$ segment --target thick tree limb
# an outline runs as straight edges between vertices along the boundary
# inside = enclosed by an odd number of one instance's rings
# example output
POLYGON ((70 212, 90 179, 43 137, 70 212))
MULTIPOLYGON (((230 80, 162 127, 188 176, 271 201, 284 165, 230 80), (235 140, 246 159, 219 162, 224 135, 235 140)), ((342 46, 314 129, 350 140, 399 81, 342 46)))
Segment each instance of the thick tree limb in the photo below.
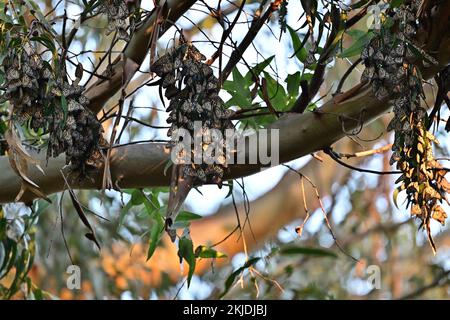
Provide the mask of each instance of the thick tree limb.
MULTIPOLYGON (((336 104, 333 99, 324 104, 317 112, 310 112, 302 114, 292 114, 286 115, 272 124, 270 128, 279 130, 279 148, 280 162, 286 162, 304 156, 328 146, 340 139, 353 130, 360 127, 381 115, 390 109, 390 105, 385 101, 376 100, 369 86, 361 86, 351 97, 336 104)), ((112 180, 119 188, 135 188, 168 185, 169 177, 164 174, 164 168, 169 158, 169 150, 162 144, 144 144, 119 147, 113 150, 111 161, 111 168, 112 180)), ((64 155, 57 158, 49 159, 48 165, 44 166, 45 176, 36 170, 30 170, 30 178, 41 187, 46 194, 62 191, 64 183, 60 170, 64 165, 64 155)), ((12 202, 20 189, 20 180, 10 166, 7 157, 1 157, 0 162, 0 203, 12 202)), ((422 69, 425 78, 430 78, 450 61, 450 40, 448 36, 443 40, 438 57, 442 65, 422 69)), ((233 178, 247 176, 257 172, 262 168, 262 164, 251 164, 247 165, 232 165, 227 178, 233 178)), ((93 180, 73 181, 71 186, 76 189, 101 189, 101 170, 91 178, 93 180)), ((45 153, 31 155, 45 163, 45 153)), ((26 194, 24 200, 32 199, 32 195, 26 194)), ((250 148, 246 148, 247 154, 250 148)))

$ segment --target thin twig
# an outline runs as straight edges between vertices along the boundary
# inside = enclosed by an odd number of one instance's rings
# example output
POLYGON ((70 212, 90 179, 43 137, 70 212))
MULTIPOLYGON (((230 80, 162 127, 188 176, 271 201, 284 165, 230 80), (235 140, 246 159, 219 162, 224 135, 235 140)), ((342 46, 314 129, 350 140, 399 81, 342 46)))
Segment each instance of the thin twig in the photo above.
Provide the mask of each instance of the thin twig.
POLYGON ((365 151, 353 153, 339 153, 334 151, 334 153, 340 158, 344 158, 342 157, 349 159, 349 158, 362 157, 371 156, 371 155, 383 153, 388 151, 391 150, 393 144, 392 143, 382 147, 365 151))
POLYGON ((429 284, 425 286, 421 287, 415 291, 411 293, 399 298, 398 300, 407 300, 415 298, 422 295, 423 294, 427 291, 434 288, 441 286, 443 286, 450 283, 450 279, 448 277, 450 274, 450 269, 444 272, 443 272, 439 275, 429 284))
POLYGON ((328 154, 331 158, 339 164, 352 170, 359 171, 357 172, 370 173, 380 175, 396 174, 400 174, 403 172, 399 171, 379 171, 367 169, 358 168, 348 164, 340 160, 338 156, 335 153, 330 147, 323 149, 324 153, 328 154))

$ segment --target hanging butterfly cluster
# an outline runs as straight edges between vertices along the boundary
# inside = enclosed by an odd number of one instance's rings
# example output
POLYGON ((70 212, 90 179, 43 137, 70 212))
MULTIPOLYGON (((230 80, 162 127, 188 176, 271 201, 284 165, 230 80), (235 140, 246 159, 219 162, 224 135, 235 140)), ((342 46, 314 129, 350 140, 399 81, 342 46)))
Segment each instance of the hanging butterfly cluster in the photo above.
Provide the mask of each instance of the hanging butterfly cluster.
POLYGON ((61 120, 50 122, 49 127, 50 137, 47 152, 48 156, 55 157, 64 152, 66 155, 66 163, 71 165, 72 170, 79 172, 81 176, 85 176, 88 167, 99 167, 101 164, 102 156, 100 150, 100 144, 103 144, 102 134, 103 130, 101 125, 94 114, 87 107, 89 100, 82 93, 85 88, 76 84, 83 74, 79 74, 79 78, 74 83, 70 84, 59 79, 57 81, 57 86, 52 88, 52 93, 55 97, 55 103, 60 104, 64 101, 65 107, 55 108, 60 111, 56 114, 61 120), (63 108, 67 108, 67 113, 65 121, 62 112, 63 108))
MULTIPOLYGON (((233 124, 229 119, 233 115, 233 111, 224 108, 224 104, 219 95, 218 79, 214 76, 211 67, 202 62, 205 58, 192 44, 182 43, 181 45, 158 59, 152 66, 151 70, 161 77, 162 81, 161 87, 167 90, 165 94, 171 103, 167 109, 170 113, 167 122, 172 124, 167 136, 172 136, 175 130, 182 128, 190 132, 192 144, 195 138, 194 134, 202 134, 202 152, 209 149, 213 142, 221 151, 225 146, 225 139, 214 141, 213 129, 219 130, 225 138, 225 130, 233 128, 233 124), (196 121, 201 122, 202 129, 194 132, 194 126, 196 121)), ((216 164, 197 164, 185 165, 183 169, 183 174, 194 178, 194 183, 215 183, 221 186, 223 176, 227 161, 226 153, 216 156, 216 164)), ((192 146, 191 160, 195 159, 197 150, 192 146)))
POLYGON ((36 131, 40 128, 44 127, 45 121, 43 111, 45 107, 50 101, 47 95, 49 84, 49 80, 52 75, 51 69, 48 64, 45 64, 41 56, 37 54, 35 49, 29 42, 25 42, 19 52, 19 48, 8 51, 7 55, 3 61, 2 67, 6 75, 6 80, 4 84, 5 92, 2 101, 8 101, 13 107, 14 114, 21 123, 31 118, 30 127, 36 131))
POLYGON ((288 5, 288 0, 285 0, 281 2, 278 12, 279 16, 278 22, 282 33, 286 32, 287 28, 287 23, 288 5))
POLYGON ((128 1, 120 0, 105 0, 100 9, 100 13, 106 13, 108 21, 107 32, 106 34, 108 35, 113 32, 117 31, 117 38, 127 42, 130 40, 130 36, 127 30, 128 26, 127 20, 131 13, 128 5, 128 1))
POLYGON ((388 126, 388 130, 394 130, 395 134, 390 164, 395 165, 403 174, 395 181, 401 185, 395 190, 394 199, 399 192, 405 190, 407 197, 407 207, 411 206, 411 214, 421 220, 421 225, 426 229, 430 242, 435 252, 435 247, 430 232, 430 220, 434 219, 444 224, 447 215, 439 204, 446 200, 446 193, 450 190, 444 177, 446 172, 434 158, 433 153, 433 143, 438 143, 437 139, 428 131, 429 120, 426 111, 421 105, 421 100, 424 96, 422 86, 422 80, 419 70, 414 66, 413 62, 417 55, 413 39, 417 31, 416 13, 421 1, 411 1, 392 12, 392 17, 398 29, 395 34, 387 28, 382 28, 364 49, 362 53, 362 58, 366 67, 362 76, 362 81, 370 81, 375 97, 381 101, 390 97, 390 102, 393 106, 394 116, 388 126))
POLYGON ((84 88, 77 85, 82 73, 73 84, 69 84, 61 77, 65 77, 65 71, 57 73, 61 76, 56 76, 48 62, 43 59, 30 40, 24 40, 21 45, 10 49, 3 62, 2 67, 6 75, 4 86, 5 92, 1 100, 9 102, 12 112, 12 119, 23 125, 27 125, 36 132, 49 133, 49 138, 47 152, 47 157, 55 157, 62 153, 66 152, 66 162, 71 165, 71 170, 79 172, 83 177, 86 173, 87 165, 93 165, 98 166, 101 159, 99 148, 102 130, 100 123, 92 112, 86 108, 89 101, 82 93, 84 88))

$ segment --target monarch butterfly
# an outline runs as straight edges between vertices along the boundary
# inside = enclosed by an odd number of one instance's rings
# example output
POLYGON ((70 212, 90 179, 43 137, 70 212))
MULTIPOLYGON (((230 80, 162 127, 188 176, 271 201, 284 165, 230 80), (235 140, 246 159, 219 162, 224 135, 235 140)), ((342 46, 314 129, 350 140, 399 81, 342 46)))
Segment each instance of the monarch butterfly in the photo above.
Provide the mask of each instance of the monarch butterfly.
POLYGON ((67 106, 68 111, 71 112, 79 111, 84 110, 84 108, 81 104, 77 102, 73 99, 70 99, 67 106))
POLYGON ((8 81, 14 80, 18 80, 20 78, 20 74, 19 70, 18 70, 14 68, 9 68, 11 69, 8 69, 6 77, 8 81))
POLYGON ((387 89, 383 86, 379 86, 377 90, 375 92, 375 97, 379 100, 383 100, 389 96, 389 93, 387 89))

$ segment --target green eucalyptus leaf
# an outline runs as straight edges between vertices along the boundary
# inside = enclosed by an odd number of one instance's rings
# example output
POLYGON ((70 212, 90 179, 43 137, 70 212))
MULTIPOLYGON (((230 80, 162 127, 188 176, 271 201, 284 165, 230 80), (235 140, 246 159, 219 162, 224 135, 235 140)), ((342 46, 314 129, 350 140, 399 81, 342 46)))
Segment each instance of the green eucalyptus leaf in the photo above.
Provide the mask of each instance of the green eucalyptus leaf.
POLYGON ((200 219, 202 218, 202 216, 188 211, 181 211, 178 215, 175 221, 190 221, 200 219))
POLYGON ((360 55, 363 49, 369 42, 374 36, 374 33, 370 31, 368 32, 363 32, 359 30, 353 30, 353 32, 348 32, 348 33, 351 37, 352 35, 353 43, 349 48, 343 50, 338 56, 340 58, 349 58, 355 56, 360 55))
POLYGON ((131 197, 130 201, 133 206, 135 206, 140 205, 144 203, 145 197, 142 191, 138 189, 136 189, 131 193, 131 197))
POLYGON ((196 248, 195 253, 196 257, 201 258, 225 258, 228 256, 227 255, 221 252, 219 252, 211 248, 201 245, 196 248))
POLYGON ((275 56, 272 56, 263 61, 264 62, 259 63, 252 68, 250 72, 249 70, 245 76, 246 81, 249 83, 255 82, 253 80, 254 75, 255 76, 259 76, 264 69, 268 66, 269 66, 272 61, 274 57, 275 56))
POLYGON ((337 258, 337 255, 331 251, 323 249, 317 248, 304 247, 294 246, 287 246, 280 249, 280 254, 285 255, 306 255, 320 257, 328 257, 337 258))
POLYGON ((148 250, 147 255, 147 261, 151 258, 155 251, 160 241, 164 231, 164 224, 161 219, 153 219, 152 224, 150 231, 150 241, 148 250))
MULTIPOLYGON (((273 106, 277 110, 284 111, 287 107, 288 97, 284 88, 281 84, 270 76, 270 74, 264 71, 264 76, 266 81, 267 87, 267 91, 269 99, 273 106)), ((262 99, 263 97, 262 90, 259 90, 259 94, 262 99)))
POLYGON ((389 4, 391 8, 397 8, 401 6, 404 2, 404 0, 391 0, 389 4))
POLYGON ((300 48, 302 43, 297 33, 289 26, 287 26, 288 30, 290 34, 294 51, 297 58, 301 63, 305 62, 308 55, 308 53, 305 47, 300 48))
POLYGON ((231 273, 228 277, 225 282, 225 287, 224 291, 220 294, 220 298, 222 298, 227 294, 234 282, 237 276, 246 269, 250 267, 259 261, 260 259, 259 257, 255 257, 246 261, 246 263, 241 267, 231 273))
POLYGON ((178 255, 180 258, 180 260, 184 259, 187 263, 189 267, 189 270, 187 280, 188 286, 189 288, 190 284, 193 274, 195 270, 196 261, 195 254, 193 248, 193 244, 191 239, 185 236, 179 239, 179 242, 178 247, 179 245, 178 255))
POLYGON ((63 112, 64 117, 63 122, 64 123, 60 124, 62 128, 65 124, 67 119, 68 111, 68 106, 66 98, 64 95, 61 95, 61 108, 63 112))
POLYGON ((287 84, 287 93, 289 97, 297 97, 299 94, 300 83, 301 79, 301 75, 300 71, 297 71, 297 72, 293 74, 289 74, 285 80, 287 84))

